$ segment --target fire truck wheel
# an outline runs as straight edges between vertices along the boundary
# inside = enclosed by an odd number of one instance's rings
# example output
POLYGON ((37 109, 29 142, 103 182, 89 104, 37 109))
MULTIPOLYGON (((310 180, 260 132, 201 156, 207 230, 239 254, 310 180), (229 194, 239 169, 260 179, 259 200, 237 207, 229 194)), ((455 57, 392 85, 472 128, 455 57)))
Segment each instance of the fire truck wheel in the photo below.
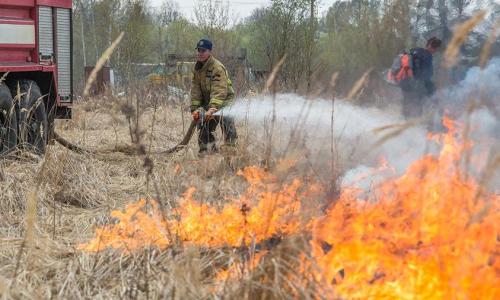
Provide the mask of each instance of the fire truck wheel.
POLYGON ((48 119, 42 95, 38 86, 33 80, 19 80, 13 89, 17 90, 17 86, 19 86, 20 95, 20 100, 18 103, 18 114, 19 134, 18 134, 20 142, 24 147, 37 153, 44 153, 46 147, 48 134, 48 119))
POLYGON ((17 143, 17 116, 15 112, 15 108, 13 104, 13 100, 10 92, 8 88, 4 83, 0 82, 0 155, 9 151, 16 147, 17 143))

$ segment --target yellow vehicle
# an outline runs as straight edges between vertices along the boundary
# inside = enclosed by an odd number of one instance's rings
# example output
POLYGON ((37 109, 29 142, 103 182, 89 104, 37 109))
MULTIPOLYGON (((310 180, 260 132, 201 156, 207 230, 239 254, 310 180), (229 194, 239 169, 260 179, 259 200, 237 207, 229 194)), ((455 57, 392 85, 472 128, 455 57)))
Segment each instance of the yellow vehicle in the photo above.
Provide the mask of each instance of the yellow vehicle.
POLYGON ((152 74, 148 75, 148 80, 152 83, 156 85, 166 85, 187 86, 190 82, 192 78, 192 74, 194 67, 195 63, 193 62, 178 61, 174 64, 176 65, 158 66, 152 74))

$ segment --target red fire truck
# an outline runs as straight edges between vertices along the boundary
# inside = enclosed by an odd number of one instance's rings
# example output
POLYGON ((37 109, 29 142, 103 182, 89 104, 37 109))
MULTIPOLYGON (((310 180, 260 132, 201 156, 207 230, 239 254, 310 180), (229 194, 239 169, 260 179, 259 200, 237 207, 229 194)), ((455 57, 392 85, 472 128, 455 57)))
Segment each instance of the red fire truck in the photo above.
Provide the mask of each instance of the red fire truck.
POLYGON ((71 118, 72 96, 72 0, 0 0, 0 154, 19 146, 42 153, 53 129, 54 119, 59 118, 71 118))

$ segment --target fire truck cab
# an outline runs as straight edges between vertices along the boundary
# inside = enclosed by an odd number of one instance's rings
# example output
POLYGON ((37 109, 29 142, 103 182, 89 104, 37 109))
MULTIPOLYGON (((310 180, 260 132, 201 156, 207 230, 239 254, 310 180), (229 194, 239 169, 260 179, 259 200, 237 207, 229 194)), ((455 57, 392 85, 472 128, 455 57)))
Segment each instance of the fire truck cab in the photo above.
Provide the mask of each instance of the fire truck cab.
POLYGON ((73 98, 72 79, 72 0, 0 0, 0 155, 19 146, 42 153, 53 129, 55 118, 71 118, 71 110, 73 98))

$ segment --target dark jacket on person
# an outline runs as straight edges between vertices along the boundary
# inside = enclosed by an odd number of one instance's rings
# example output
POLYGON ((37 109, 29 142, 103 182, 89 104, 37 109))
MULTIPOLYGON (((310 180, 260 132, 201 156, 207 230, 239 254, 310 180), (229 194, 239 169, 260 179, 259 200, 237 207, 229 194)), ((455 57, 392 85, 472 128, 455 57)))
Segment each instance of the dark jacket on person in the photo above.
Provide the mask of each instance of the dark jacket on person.
POLYGON ((421 82, 425 88, 425 94, 430 95, 434 93, 435 88, 432 80, 433 74, 433 56, 431 52, 426 49, 422 48, 415 48, 410 50, 413 60, 413 69, 414 79, 421 82))

